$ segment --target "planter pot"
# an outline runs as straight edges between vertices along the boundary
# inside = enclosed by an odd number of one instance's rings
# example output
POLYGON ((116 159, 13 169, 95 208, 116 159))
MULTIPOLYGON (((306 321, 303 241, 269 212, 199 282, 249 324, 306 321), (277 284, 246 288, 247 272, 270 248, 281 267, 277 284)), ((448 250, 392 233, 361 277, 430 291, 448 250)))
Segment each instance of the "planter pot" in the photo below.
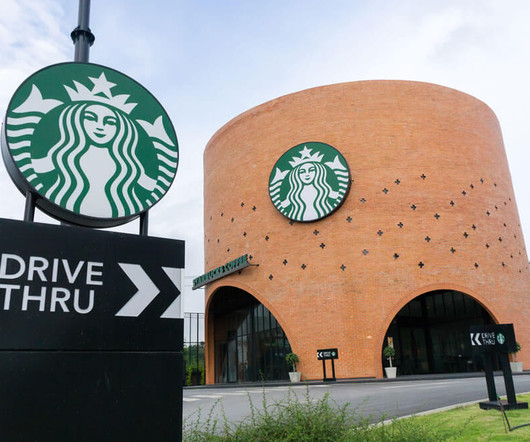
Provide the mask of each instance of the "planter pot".
POLYGON ((514 373, 519 373, 523 371, 523 363, 521 362, 510 362, 511 371, 514 373))
POLYGON ((299 383, 300 381, 301 376, 301 372, 289 372, 290 381, 293 383, 299 383))
POLYGON ((388 378, 396 378, 397 371, 397 367, 385 367, 385 371, 387 379, 388 378))

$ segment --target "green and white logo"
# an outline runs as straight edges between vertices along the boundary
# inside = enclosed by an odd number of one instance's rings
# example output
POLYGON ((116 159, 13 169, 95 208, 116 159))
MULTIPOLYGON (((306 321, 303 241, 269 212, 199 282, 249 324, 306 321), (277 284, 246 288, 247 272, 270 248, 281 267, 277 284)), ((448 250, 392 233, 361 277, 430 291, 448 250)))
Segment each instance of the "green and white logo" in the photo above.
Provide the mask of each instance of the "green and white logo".
POLYGON ((503 343, 504 345, 505 339, 505 338, 503 334, 502 333, 498 333, 497 338, 498 343, 502 345, 503 343))
POLYGON ((178 164, 178 146, 174 129, 168 116, 158 101, 142 86, 130 78, 112 69, 95 64, 65 63, 48 67, 32 75, 18 88, 9 105, 2 135, 2 151, 9 173, 22 192, 30 191, 38 194, 37 205, 53 216, 82 225, 105 227, 121 224, 130 220, 148 209, 165 195, 174 179, 178 164))
POLYGON ((281 156, 276 163, 271 173, 269 181, 269 192, 272 202, 283 215, 292 220, 305 222, 319 220, 336 210, 342 203, 346 197, 350 186, 350 172, 344 157, 333 147, 327 144, 319 142, 309 142, 300 144, 290 149, 281 156))

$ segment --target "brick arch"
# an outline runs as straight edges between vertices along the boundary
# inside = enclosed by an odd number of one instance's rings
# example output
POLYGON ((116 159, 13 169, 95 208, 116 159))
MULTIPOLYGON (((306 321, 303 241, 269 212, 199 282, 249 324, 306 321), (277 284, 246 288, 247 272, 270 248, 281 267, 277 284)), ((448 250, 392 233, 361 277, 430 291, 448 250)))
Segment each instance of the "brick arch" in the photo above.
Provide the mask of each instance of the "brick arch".
POLYGON ((213 324, 210 320, 209 312, 212 302, 220 290, 227 287, 237 288, 245 292, 257 300, 268 309, 282 328, 290 345, 292 341, 288 330, 289 326, 288 321, 283 318, 279 310, 272 305, 260 292, 250 285, 233 278, 225 277, 222 281, 212 284, 208 288, 208 293, 205 308, 205 349, 207 373, 206 374, 206 384, 213 384, 215 376, 215 365, 214 340, 209 338, 211 332, 213 337, 213 324))
MULTIPOLYGON (((495 323, 499 322, 498 317, 494 314, 489 302, 481 295, 468 288, 457 284, 445 283, 439 284, 432 284, 421 287, 408 293, 397 301, 392 307, 387 315, 381 322, 381 326, 377 336, 378 348, 382 348, 384 344, 384 339, 392 321, 402 308, 413 300, 422 295, 432 292, 442 290, 450 290, 460 292, 470 297, 484 308, 491 317, 495 323)), ((380 363, 381 355, 379 352, 374 355, 374 366, 379 365, 379 377, 381 377, 383 369, 380 363)))

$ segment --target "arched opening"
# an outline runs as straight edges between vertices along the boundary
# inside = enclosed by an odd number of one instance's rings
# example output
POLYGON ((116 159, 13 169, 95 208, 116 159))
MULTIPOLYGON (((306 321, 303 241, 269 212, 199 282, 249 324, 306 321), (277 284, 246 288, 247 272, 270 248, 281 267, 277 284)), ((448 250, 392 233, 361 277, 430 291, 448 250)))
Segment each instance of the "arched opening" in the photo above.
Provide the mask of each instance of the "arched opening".
POLYGON ((281 326, 269 310, 255 298, 246 291, 233 287, 221 287, 214 296, 209 308, 209 319, 213 319, 215 379, 216 383, 282 380, 288 379, 288 366, 285 361, 285 355, 292 351, 289 342, 281 326))
MULTIPOLYGON (((394 363, 398 368, 398 373, 402 375, 437 373, 447 373, 479 371, 482 367, 481 359, 473 356, 469 334, 469 327, 475 325, 494 324, 494 320, 484 308, 470 296, 458 291, 450 290, 439 290, 426 293, 415 298, 403 307, 393 319, 385 336, 383 348, 391 341, 396 351, 394 363)), ((383 357, 383 366, 388 366, 388 361, 383 357)))

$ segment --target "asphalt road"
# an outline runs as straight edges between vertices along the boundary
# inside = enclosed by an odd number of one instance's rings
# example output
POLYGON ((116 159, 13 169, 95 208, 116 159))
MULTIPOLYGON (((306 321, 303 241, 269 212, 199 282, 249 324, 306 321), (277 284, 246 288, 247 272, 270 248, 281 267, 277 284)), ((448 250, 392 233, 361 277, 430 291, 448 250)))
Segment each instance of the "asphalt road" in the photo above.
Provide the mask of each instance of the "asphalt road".
MULTIPOLYGON (((348 404, 355 409, 357 413, 369 418, 372 422, 410 415, 465 403, 486 400, 488 396, 485 378, 481 377, 453 378, 441 377, 433 379, 419 377, 407 379, 403 378, 395 380, 375 380, 371 382, 346 382, 299 384, 272 386, 244 386, 185 388, 183 395, 183 415, 185 423, 204 422, 209 418, 223 422, 223 412, 229 422, 240 422, 251 414, 251 406, 262 410, 264 399, 269 407, 280 401, 284 401, 290 395, 296 395, 301 401, 310 400, 318 400, 328 393, 330 400, 338 405, 348 404)), ((516 394, 530 392, 530 374, 513 375, 516 394)), ((495 380, 498 395, 505 395, 504 377, 496 375, 495 380)))

